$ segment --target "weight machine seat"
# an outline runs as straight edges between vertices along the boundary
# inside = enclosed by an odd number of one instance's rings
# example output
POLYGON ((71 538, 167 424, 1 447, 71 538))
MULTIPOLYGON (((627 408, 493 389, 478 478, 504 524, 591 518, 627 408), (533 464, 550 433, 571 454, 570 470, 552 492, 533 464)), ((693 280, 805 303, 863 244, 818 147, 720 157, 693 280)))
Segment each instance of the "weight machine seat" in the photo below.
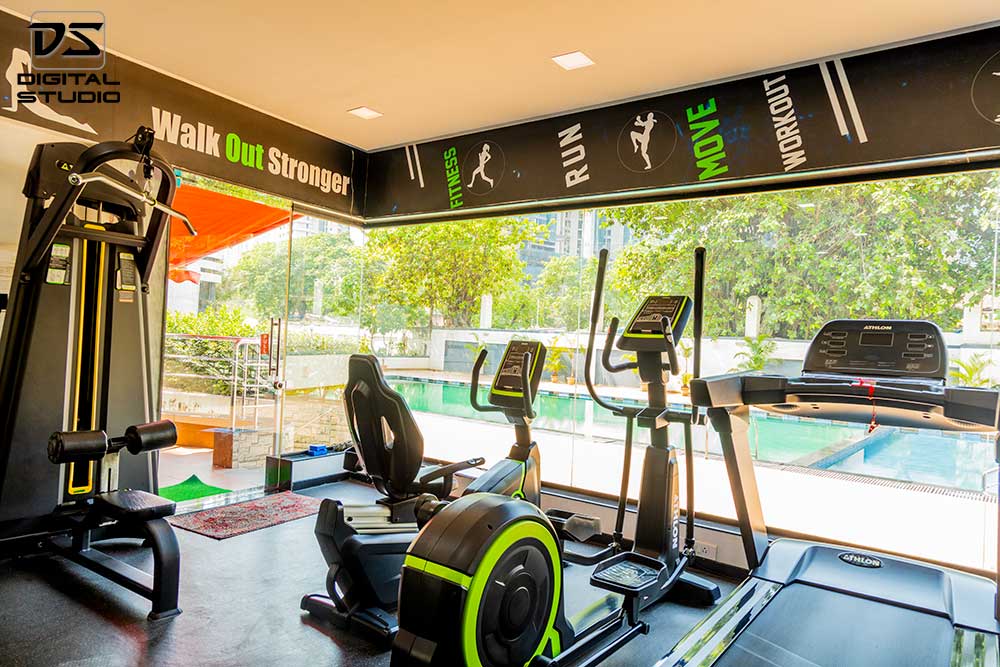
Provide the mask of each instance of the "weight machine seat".
POLYGON ((145 522, 174 515, 177 503, 141 490, 119 490, 101 494, 94 497, 94 509, 102 515, 115 520, 137 522, 145 522))
POLYGON ((424 493, 430 493, 439 498, 447 497, 451 493, 452 479, 450 475, 422 483, 418 481, 428 470, 422 470, 424 444, 422 435, 404 398, 386 382, 377 358, 372 355, 355 354, 350 357, 344 398, 349 427, 356 446, 357 455, 376 489, 392 500, 401 500, 424 493))

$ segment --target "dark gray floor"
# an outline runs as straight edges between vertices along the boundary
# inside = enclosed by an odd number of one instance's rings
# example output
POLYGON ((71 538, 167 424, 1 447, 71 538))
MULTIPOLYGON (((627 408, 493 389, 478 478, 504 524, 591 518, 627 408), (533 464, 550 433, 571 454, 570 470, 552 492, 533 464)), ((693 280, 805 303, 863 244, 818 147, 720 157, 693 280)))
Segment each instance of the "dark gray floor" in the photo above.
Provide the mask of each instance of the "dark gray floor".
MULTIPOLYGON (((326 567, 312 533, 314 519, 310 517, 219 542, 182 530, 177 531, 182 551, 181 616, 155 623, 146 622, 149 602, 59 558, 33 558, 0 563, 0 664, 23 666, 71 665, 75 667, 150 665, 180 666, 321 665, 388 666, 388 654, 349 634, 315 624, 298 609, 302 594, 322 591, 326 567)), ((611 666, 650 665, 703 616, 704 611, 662 603, 645 614, 652 626, 651 635, 638 639, 604 664, 611 666)), ((129 546, 107 550, 139 566, 149 567, 145 554, 129 546)), ((369 496, 369 490, 354 484, 337 492, 360 502, 369 496)), ((309 495, 332 495, 328 488, 309 495)), ((721 583, 724 595, 732 585, 721 583)))

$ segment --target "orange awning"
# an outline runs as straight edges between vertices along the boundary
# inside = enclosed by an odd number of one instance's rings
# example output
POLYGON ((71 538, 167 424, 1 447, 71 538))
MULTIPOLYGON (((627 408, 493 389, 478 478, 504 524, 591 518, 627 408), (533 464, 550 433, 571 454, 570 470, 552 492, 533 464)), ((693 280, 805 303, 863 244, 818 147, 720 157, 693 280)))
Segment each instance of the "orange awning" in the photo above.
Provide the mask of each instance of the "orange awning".
POLYGON ((287 222, 289 218, 289 211, 189 185, 182 185, 176 192, 172 206, 187 215, 198 232, 198 236, 191 237, 180 220, 172 220, 170 243, 170 265, 172 269, 186 266, 196 260, 242 242, 287 222))
POLYGON ((176 268, 170 268, 168 274, 169 280, 178 283, 188 281, 196 285, 200 284, 200 274, 198 271, 176 268))

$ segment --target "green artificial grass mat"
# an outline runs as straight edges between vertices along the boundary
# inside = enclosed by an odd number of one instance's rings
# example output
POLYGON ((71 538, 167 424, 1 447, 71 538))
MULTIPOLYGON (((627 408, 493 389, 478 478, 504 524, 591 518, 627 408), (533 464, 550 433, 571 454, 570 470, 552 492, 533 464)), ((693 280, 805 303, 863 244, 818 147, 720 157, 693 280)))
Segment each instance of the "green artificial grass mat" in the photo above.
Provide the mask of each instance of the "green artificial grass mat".
POLYGON ((209 485, 200 480, 197 475, 193 475, 181 483, 174 485, 160 488, 158 495, 173 501, 178 502, 196 499, 219 494, 230 493, 230 489, 223 488, 209 485))

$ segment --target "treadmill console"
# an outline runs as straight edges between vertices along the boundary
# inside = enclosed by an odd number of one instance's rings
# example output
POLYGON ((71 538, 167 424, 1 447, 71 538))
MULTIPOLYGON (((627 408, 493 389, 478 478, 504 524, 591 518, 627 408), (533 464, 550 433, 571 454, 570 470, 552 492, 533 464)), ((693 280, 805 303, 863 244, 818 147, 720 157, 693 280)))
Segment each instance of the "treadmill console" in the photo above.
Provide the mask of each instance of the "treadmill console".
POLYGON ((947 351, 943 335, 939 327, 929 321, 901 320, 836 320, 826 323, 810 344, 803 367, 803 373, 836 373, 841 374, 925 378, 945 381, 948 366, 947 351))
POLYGON ((525 353, 530 354, 529 378, 532 399, 536 396, 540 382, 546 353, 546 347, 538 341, 518 340, 511 340, 507 345, 494 378, 488 397, 489 403, 498 407, 518 409, 523 407, 522 366, 525 353))
POLYGON ((673 296, 653 295, 646 297, 625 328, 617 343, 619 349, 627 351, 666 351, 666 344, 663 338, 663 320, 666 319, 671 323, 675 345, 679 341, 692 311, 692 300, 686 296, 673 296))

